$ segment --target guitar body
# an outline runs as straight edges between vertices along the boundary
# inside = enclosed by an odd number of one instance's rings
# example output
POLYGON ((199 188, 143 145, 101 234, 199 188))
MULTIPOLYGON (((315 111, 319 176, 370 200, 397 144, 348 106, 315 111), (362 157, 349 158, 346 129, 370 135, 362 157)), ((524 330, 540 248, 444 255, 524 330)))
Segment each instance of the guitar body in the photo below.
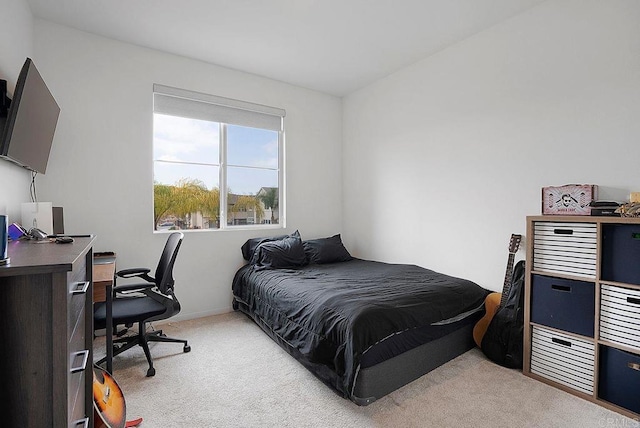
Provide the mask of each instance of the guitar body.
POLYGON ((502 293, 490 293, 485 299, 485 315, 478 321, 473 330, 473 338, 476 345, 481 348, 482 340, 494 316, 500 307, 504 305, 505 300, 508 296, 511 285, 514 263, 514 258, 520 244, 522 237, 521 235, 512 234, 510 239, 509 248, 509 254, 502 293))
POLYGON ((119 386, 110 374, 98 366, 94 366, 93 375, 94 421, 94 428, 124 428, 126 421, 126 407, 123 394, 119 386))
POLYGON ((478 347, 481 347, 482 340, 492 319, 499 308, 502 295, 502 293, 495 292, 488 295, 485 299, 485 314, 477 323, 474 327, 473 332, 473 337, 474 341, 478 347))

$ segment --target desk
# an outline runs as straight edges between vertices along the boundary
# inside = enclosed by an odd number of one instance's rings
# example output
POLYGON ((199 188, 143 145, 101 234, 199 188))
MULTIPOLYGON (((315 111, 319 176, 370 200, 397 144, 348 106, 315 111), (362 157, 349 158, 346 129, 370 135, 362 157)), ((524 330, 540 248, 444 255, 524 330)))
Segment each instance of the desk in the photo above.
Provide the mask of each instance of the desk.
POLYGON ((107 365, 106 369, 108 373, 112 374, 113 346, 113 329, 111 305, 113 295, 112 291, 115 279, 116 258, 114 253, 95 253, 93 261, 93 280, 94 284, 93 295, 93 302, 107 302, 106 343, 106 361, 107 365))
POLYGON ((94 255, 93 266, 93 280, 94 284, 93 293, 93 302, 102 302, 106 301, 106 287, 113 286, 115 271, 115 255, 107 257, 96 255, 94 255))

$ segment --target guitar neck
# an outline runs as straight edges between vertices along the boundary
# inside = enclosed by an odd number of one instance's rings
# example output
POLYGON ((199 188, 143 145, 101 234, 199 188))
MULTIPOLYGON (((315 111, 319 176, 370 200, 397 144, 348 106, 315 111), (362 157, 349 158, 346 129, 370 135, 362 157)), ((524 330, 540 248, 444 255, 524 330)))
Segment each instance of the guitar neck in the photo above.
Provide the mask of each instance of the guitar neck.
POLYGON ((499 307, 503 307, 506 303, 511 286, 512 281, 515 253, 510 253, 508 259, 503 286, 503 289, 499 307))

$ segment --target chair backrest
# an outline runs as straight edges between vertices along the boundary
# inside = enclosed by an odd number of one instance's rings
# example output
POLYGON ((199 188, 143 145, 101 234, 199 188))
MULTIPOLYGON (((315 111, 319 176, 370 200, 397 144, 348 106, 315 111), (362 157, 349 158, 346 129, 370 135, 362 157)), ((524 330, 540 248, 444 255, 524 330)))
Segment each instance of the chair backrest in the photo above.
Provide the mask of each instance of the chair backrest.
POLYGON ((158 290, 163 294, 168 295, 172 295, 173 293, 174 280, 172 274, 174 264, 184 236, 182 232, 174 232, 169 235, 164 248, 155 273, 155 280, 158 290))

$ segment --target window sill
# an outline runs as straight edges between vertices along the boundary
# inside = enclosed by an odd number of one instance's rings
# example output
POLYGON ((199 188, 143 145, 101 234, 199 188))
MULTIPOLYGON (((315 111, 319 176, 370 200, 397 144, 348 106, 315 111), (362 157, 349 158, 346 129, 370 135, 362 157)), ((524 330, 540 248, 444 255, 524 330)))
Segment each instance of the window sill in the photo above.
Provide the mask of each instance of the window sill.
POLYGON ((258 230, 272 230, 285 229, 284 225, 277 224, 275 225, 250 225, 230 226, 225 228, 217 229, 186 229, 164 230, 153 230, 153 234, 164 234, 176 232, 189 233, 196 233, 219 232, 258 230))

